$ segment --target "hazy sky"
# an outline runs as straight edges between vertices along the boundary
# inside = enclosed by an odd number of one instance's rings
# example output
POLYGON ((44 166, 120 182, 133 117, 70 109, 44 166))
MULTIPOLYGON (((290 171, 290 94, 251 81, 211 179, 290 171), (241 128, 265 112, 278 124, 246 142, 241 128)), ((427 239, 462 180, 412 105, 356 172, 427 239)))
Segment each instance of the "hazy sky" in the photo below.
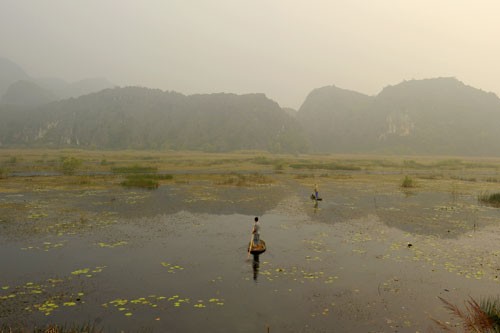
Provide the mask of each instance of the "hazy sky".
POLYGON ((71 81, 89 77, 104 77, 119 85, 139 85, 181 92, 186 94, 221 92, 245 93, 262 92, 282 105, 298 108, 312 89, 331 84, 372 95, 377 94, 383 87, 409 79, 453 76, 467 84, 500 95, 500 0, 460 0, 303 0, 62 0, 0 0, 0 55, 17 63, 34 77, 56 76, 71 81))

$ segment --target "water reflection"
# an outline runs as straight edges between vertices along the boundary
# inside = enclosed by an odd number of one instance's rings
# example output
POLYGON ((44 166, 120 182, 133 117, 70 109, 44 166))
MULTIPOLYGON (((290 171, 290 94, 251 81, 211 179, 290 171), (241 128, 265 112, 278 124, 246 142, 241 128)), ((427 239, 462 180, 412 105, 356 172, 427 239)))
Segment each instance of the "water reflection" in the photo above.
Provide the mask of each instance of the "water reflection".
POLYGON ((253 280, 257 282, 258 275, 259 269, 259 258, 260 254, 253 254, 253 260, 252 264, 253 272, 253 280))

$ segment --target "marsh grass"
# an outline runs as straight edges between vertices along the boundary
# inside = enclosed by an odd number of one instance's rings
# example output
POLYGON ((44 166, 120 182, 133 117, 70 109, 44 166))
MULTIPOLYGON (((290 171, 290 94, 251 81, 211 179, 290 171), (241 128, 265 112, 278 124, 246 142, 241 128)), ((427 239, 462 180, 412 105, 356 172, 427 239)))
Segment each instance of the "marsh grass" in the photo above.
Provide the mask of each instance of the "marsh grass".
POLYGON ((296 177, 294 178, 299 179, 314 178, 314 175, 312 174, 298 174, 294 176, 296 177))
POLYGON ((65 175, 74 175, 79 167, 82 165, 83 161, 80 159, 70 156, 72 157, 61 157, 60 160, 60 168, 61 172, 65 175))
POLYGON ((477 178, 473 177, 469 177, 455 176, 450 176, 451 179, 456 180, 471 182, 477 182, 477 178))
POLYGON ((116 174, 139 174, 154 173, 158 172, 156 167, 147 166, 135 165, 131 165, 133 166, 129 166, 113 167, 112 166, 111 171, 116 174))
POLYGON ((88 185, 92 184, 92 177, 88 176, 81 176, 77 178, 74 183, 77 185, 88 185))
POLYGON ((11 164, 13 165, 18 163, 19 160, 18 157, 14 156, 11 156, 6 162, 6 163, 11 164))
POLYGON ((355 165, 341 164, 333 162, 334 163, 302 163, 290 164, 289 166, 294 169, 308 169, 317 170, 315 169, 324 170, 332 170, 353 171, 357 171, 362 170, 362 168, 358 166, 355 165))
POLYGON ((418 175, 417 178, 427 180, 435 180, 442 179, 443 177, 442 175, 436 174, 428 174, 426 175, 418 175))
POLYGON ((260 185, 273 183, 271 179, 259 173, 249 174, 240 174, 232 173, 224 179, 215 183, 218 185, 224 185, 243 186, 260 185))
MULTIPOLYGON (((500 299, 498 298, 494 299, 490 298, 482 301, 479 303, 472 298, 465 302, 465 310, 461 310, 458 306, 440 297, 439 298, 444 304, 446 309, 455 317, 460 320, 464 332, 500 332, 500 299)), ((454 332, 453 327, 450 327, 450 324, 441 322, 441 321, 433 319, 438 326, 445 331, 450 332, 454 332)))
POLYGON ((482 203, 491 205, 496 207, 500 207, 500 192, 494 193, 483 192, 478 195, 478 201, 482 203))
POLYGON ((401 184, 401 187, 406 188, 412 188, 416 187, 416 183, 415 182, 411 177, 407 175, 403 180, 401 184))
POLYGON ((128 174, 125 180, 121 182, 121 185, 125 187, 134 187, 150 189, 155 189, 159 187, 159 180, 168 180, 173 179, 173 176, 168 174, 128 174))

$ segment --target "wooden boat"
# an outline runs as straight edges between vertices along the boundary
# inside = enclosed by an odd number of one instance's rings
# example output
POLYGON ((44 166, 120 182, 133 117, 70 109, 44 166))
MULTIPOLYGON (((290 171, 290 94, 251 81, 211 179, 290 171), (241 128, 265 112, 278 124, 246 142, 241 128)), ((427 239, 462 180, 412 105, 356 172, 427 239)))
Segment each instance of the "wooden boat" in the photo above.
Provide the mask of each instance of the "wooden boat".
POLYGON ((259 244, 253 244, 253 242, 250 243, 248 249, 249 247, 249 252, 254 255, 257 255, 262 253, 266 251, 266 246, 265 242, 261 239, 260 238, 259 244))

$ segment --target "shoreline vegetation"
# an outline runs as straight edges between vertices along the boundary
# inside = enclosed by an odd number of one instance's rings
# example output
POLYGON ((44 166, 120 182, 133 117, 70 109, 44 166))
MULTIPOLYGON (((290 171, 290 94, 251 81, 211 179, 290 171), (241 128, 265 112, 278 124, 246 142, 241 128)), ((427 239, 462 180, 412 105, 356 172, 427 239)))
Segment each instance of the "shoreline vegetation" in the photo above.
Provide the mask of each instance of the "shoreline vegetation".
POLYGON ((358 180, 391 183, 402 190, 422 191, 444 187, 454 187, 451 191, 458 192, 457 187, 466 187, 475 192, 478 202, 495 206, 500 205, 497 185, 500 181, 500 158, 469 157, 415 156, 336 154, 295 154, 276 154, 260 151, 239 151, 231 153, 211 153, 187 151, 163 151, 124 150, 110 151, 63 149, 18 149, 2 148, 0 158, 0 181, 5 183, 14 182, 18 178, 42 178, 37 181, 52 177, 56 180, 54 185, 89 186, 106 185, 155 189, 168 182, 185 183, 195 180, 208 180, 219 186, 253 186, 269 184, 278 180, 282 181, 289 178, 307 184, 313 179, 344 178, 350 181, 358 180))

